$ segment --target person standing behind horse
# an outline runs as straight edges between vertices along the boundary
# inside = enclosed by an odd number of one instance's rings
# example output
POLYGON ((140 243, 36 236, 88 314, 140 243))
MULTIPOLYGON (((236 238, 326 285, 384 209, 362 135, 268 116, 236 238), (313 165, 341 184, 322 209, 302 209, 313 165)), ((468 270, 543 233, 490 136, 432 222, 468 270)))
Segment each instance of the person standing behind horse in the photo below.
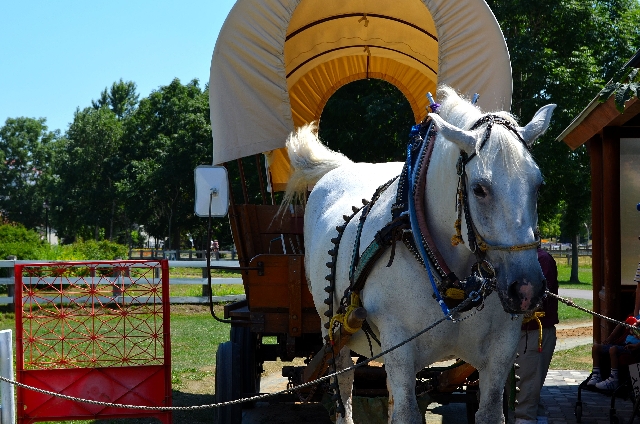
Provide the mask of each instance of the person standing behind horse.
POLYGON ((211 244, 211 249, 213 253, 215 260, 219 260, 220 259, 219 244, 218 240, 213 240, 211 244))
MULTIPOLYGON (((554 297, 548 296, 543 299, 542 310, 543 314, 538 312, 536 317, 526 318, 521 328, 521 335, 517 351, 519 355, 516 361, 520 367, 516 372, 520 377, 519 387, 520 391, 516 396, 517 404, 515 410, 515 424, 546 424, 547 420, 544 408, 540 401, 540 395, 556 344, 556 330, 555 325, 559 322, 558 315, 558 300, 554 297)), ((552 293, 558 294, 558 274, 556 262, 550 254, 538 247, 538 259, 547 283, 548 290, 552 293)))

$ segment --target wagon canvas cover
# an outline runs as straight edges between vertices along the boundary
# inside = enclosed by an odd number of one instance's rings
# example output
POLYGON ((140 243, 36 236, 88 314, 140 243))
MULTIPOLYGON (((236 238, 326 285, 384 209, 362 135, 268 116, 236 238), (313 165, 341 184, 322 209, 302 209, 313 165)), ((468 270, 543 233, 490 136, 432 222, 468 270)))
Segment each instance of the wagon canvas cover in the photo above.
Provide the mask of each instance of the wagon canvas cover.
POLYGON ((426 92, 435 93, 436 84, 448 84, 467 97, 480 92, 479 106, 488 111, 509 109, 511 101, 511 70, 507 47, 497 21, 484 0, 238 0, 229 14, 219 34, 212 59, 210 77, 210 100, 214 165, 258 153, 266 153, 274 189, 281 189, 289 176, 288 158, 282 149, 288 135, 294 128, 319 119, 326 102, 335 91, 347 83, 364 78, 384 79, 400 89, 411 105, 416 123, 426 117, 426 92))

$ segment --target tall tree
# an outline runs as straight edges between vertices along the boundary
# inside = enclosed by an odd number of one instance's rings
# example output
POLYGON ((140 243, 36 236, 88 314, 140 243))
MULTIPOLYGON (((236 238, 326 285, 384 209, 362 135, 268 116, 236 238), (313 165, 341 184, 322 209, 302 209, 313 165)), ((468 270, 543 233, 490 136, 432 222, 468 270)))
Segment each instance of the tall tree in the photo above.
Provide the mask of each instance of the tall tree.
POLYGON ((413 113, 408 101, 396 87, 386 81, 374 79, 354 81, 342 87, 329 99, 322 113, 319 128, 319 137, 333 149, 341 152, 354 161, 364 162, 404 161, 409 130, 415 124, 413 113))
POLYGON ((541 190, 538 204, 541 221, 555 220, 559 205, 565 205, 561 212, 563 233, 573 242, 574 265, 570 279, 577 282, 577 251, 578 237, 590 215, 590 168, 588 154, 584 146, 572 152, 564 143, 556 142, 555 138, 598 92, 615 71, 632 55, 640 40, 640 33, 637 25, 640 7, 636 0, 543 0, 535 2, 524 0, 487 0, 502 28, 511 57, 514 90, 512 112, 525 120, 531 118, 537 109, 547 103, 559 104, 546 135, 532 148, 545 178, 545 185, 541 190))
POLYGON ((31 229, 45 228, 45 210, 43 206, 46 200, 46 195, 43 183, 50 174, 50 165, 52 158, 52 148, 59 136, 58 132, 49 132, 44 118, 38 119, 22 117, 6 119, 4 126, 0 127, 0 214, 12 221, 18 222, 31 229))
POLYGON ((60 236, 71 242, 79 235, 91 236, 97 240, 104 234, 111 240, 121 224, 120 219, 123 205, 119 198, 117 183, 120 177, 124 165, 120 152, 122 137, 122 123, 110 109, 102 107, 98 109, 88 108, 77 110, 64 140, 62 140, 55 156, 54 167, 55 179, 51 189, 52 216, 60 236))
POLYGON ((126 194, 129 208, 136 223, 144 223, 146 231, 157 238, 167 238, 171 247, 179 249, 181 238, 186 230, 193 233, 204 224, 202 219, 195 217, 193 208, 195 191, 193 177, 194 168, 199 165, 211 163, 211 130, 208 101, 208 90, 201 90, 196 79, 185 85, 175 78, 169 85, 161 87, 141 101, 136 111, 126 120, 123 150, 123 155, 127 161, 127 177, 121 184, 122 191, 126 194))
POLYGON ((102 107, 108 107, 120 120, 132 113, 137 105, 139 96, 136 92, 136 84, 130 81, 124 82, 121 78, 118 82, 114 82, 108 92, 106 87, 101 93, 99 100, 92 100, 92 105, 94 109, 98 109, 102 107))

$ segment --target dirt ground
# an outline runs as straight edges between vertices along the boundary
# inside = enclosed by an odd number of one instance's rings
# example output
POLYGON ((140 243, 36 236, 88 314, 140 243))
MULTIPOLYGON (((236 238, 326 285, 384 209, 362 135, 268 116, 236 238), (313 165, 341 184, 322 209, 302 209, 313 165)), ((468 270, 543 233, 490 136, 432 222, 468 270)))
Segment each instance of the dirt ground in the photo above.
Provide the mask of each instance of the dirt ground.
POLYGON ((586 327, 582 327, 567 329, 562 329, 557 330, 557 337, 558 339, 562 338, 577 337, 593 336, 593 329, 590 325, 586 327))

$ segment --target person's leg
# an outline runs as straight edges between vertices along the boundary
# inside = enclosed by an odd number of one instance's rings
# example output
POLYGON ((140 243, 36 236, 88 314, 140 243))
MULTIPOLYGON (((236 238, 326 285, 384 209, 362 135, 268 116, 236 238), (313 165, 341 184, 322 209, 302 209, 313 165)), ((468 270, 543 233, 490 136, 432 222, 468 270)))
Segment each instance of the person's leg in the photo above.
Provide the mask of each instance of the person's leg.
POLYGON ((596 343, 594 343, 592 347, 592 373, 591 377, 587 383, 587 386, 594 386, 598 383, 602 381, 600 370, 600 353, 602 349, 603 345, 596 343))
POLYGON ((540 393, 544 384, 553 354, 555 350, 556 342, 556 331, 555 327, 543 328, 542 352, 540 353, 539 368, 538 374, 539 378, 538 403, 537 413, 537 420, 538 424, 546 422, 546 410, 540 399, 540 393))
POLYGON ((538 351, 538 330, 532 330, 530 331, 521 331, 521 335, 518 346, 518 356, 516 361, 519 366, 516 373, 520 378, 518 385, 519 391, 516 395, 515 424, 522 424, 537 423, 537 413, 540 390, 540 384, 539 371, 541 355, 538 351))
POLYGON ((614 390, 619 387, 618 370, 618 357, 620 353, 624 352, 624 346, 613 345, 609 347, 609 356, 611 363, 611 372, 609 378, 596 384, 595 387, 602 390, 614 390))
POLYGON ((616 377, 617 379, 618 359, 618 351, 620 347, 618 346, 612 346, 609 351, 610 358, 611 364, 611 374, 614 374, 614 368, 616 371, 616 377))

